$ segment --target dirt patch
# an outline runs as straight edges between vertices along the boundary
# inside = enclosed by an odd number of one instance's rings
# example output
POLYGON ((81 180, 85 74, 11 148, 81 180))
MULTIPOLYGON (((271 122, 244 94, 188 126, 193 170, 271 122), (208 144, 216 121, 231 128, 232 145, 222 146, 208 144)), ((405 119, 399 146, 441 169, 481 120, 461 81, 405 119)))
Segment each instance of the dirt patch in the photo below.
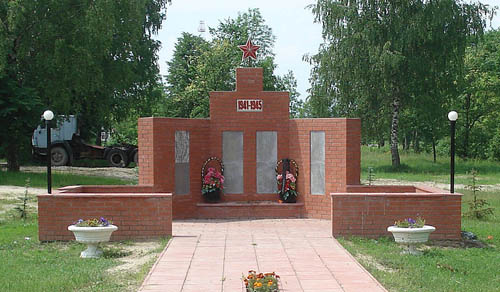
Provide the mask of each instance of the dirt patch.
MULTIPOLYGON (((52 172, 57 173, 61 173, 78 175, 95 176, 101 176, 112 177, 121 179, 126 180, 138 180, 138 172, 136 168, 125 168, 107 167, 95 168, 83 167, 61 166, 56 167, 52 167, 52 172)), ((19 169, 24 172, 43 173, 47 171, 46 166, 23 166, 19 169)))
MULTIPOLYGON (((22 204, 20 197, 24 197, 26 189, 25 187, 11 186, 0 186, 0 200, 4 202, 0 202, 0 215, 7 212, 22 204)), ((36 213, 38 208, 37 202, 36 195, 40 194, 47 193, 47 189, 35 188, 28 188, 28 213, 36 213)))
POLYGON ((376 269, 384 272, 393 273, 395 272, 395 270, 391 268, 385 266, 376 261, 376 259, 375 259, 369 255, 358 253, 356 256, 357 259, 361 261, 367 265, 375 267, 376 269))
MULTIPOLYGON (((24 195, 25 190, 26 192, 26 187, 0 185, 0 199, 10 199, 19 197, 21 195, 25 196, 24 195)), ((28 193, 30 197, 36 197, 36 195, 41 194, 47 193, 47 189, 39 188, 35 188, 29 187, 28 189, 28 193)))
POLYGON ((160 241, 142 241, 138 242, 129 242, 125 244, 121 243, 115 244, 110 244, 114 247, 119 249, 127 255, 119 258, 119 260, 123 263, 108 270, 111 273, 136 272, 145 264, 150 261, 154 259, 158 256, 161 251, 157 251, 160 246, 160 241))

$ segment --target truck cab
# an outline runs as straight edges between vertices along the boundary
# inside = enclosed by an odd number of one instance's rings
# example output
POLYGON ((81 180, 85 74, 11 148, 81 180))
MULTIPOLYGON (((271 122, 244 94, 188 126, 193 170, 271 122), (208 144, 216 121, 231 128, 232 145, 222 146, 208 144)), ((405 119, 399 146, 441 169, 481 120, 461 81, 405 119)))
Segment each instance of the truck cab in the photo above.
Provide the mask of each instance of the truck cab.
MULTIPOLYGON (((61 116, 57 119, 55 128, 51 128, 52 160, 52 165, 59 166, 70 164, 73 162, 73 157, 71 147, 68 142, 72 140, 74 134, 77 134, 77 118, 73 115, 68 116, 61 116)), ((47 130, 44 123, 41 123, 34 131, 32 137, 32 151, 35 157, 45 157, 47 154, 47 130)))
MULTIPOLYGON (((68 116, 61 116, 57 119, 55 128, 51 128, 51 162, 53 166, 71 165, 75 159, 89 158, 94 159, 107 159, 111 167, 126 167, 132 161, 137 163, 138 151, 136 146, 130 145, 120 145, 108 147, 89 145, 82 141, 79 135, 77 123, 77 118, 73 115, 68 116)), ((34 131, 32 137, 32 150, 34 157, 39 158, 46 157, 47 153, 47 130, 44 124, 40 124, 34 131)))

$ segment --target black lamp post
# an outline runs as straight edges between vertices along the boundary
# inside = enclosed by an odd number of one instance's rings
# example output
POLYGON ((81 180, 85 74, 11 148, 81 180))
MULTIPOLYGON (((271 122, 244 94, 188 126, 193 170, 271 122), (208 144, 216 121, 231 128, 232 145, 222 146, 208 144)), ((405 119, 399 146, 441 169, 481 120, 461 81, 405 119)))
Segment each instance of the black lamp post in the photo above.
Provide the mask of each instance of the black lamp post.
POLYGON ((46 126, 47 140, 47 156, 46 154, 47 160, 47 183, 48 193, 51 194, 51 130, 50 121, 53 119, 54 115, 52 111, 48 110, 47 110, 43 113, 43 117, 45 121, 46 126))
POLYGON ((450 111, 448 114, 448 118, 450 121, 450 127, 451 133, 450 131, 451 141, 450 148, 451 152, 450 163, 450 193, 454 193, 454 184, 455 162, 455 129, 456 121, 458 118, 458 113, 455 111, 450 111))

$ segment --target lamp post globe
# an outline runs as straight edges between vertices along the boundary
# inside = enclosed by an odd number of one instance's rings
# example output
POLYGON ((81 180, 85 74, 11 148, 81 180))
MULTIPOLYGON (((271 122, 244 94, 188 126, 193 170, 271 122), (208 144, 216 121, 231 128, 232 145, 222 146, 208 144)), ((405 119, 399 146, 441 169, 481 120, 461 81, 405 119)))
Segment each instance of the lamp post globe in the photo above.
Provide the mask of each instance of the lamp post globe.
POLYGON ((43 117, 45 121, 47 138, 46 137, 47 145, 47 156, 46 154, 47 160, 47 185, 48 193, 51 194, 51 156, 52 158, 51 151, 51 128, 50 121, 54 118, 54 114, 51 110, 47 110, 43 113, 43 117))
POLYGON ((450 193, 454 193, 454 184, 455 162, 455 129, 456 121, 458 118, 458 113, 455 111, 450 111, 448 114, 448 118, 450 121, 450 139, 451 137, 450 146, 450 193))
POLYGON ((47 121, 51 121, 54 117, 54 115, 52 111, 50 110, 46 110, 43 114, 43 118, 47 121))
POLYGON ((450 111, 448 114, 448 119, 451 121, 456 121, 458 118, 458 113, 455 111, 450 111))

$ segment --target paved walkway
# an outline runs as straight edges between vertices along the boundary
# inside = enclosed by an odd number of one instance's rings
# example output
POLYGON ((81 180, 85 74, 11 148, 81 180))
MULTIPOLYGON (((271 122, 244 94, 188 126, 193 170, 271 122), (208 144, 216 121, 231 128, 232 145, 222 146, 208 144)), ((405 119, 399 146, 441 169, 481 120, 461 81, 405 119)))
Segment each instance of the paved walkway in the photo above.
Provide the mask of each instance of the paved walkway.
POLYGON ((260 272, 275 272, 280 275, 282 292, 373 291, 386 291, 331 235, 330 222, 325 220, 303 219, 265 219, 261 220, 215 220, 173 221, 173 237, 145 280, 139 291, 194 292, 243 292, 242 278, 250 269, 260 272))

